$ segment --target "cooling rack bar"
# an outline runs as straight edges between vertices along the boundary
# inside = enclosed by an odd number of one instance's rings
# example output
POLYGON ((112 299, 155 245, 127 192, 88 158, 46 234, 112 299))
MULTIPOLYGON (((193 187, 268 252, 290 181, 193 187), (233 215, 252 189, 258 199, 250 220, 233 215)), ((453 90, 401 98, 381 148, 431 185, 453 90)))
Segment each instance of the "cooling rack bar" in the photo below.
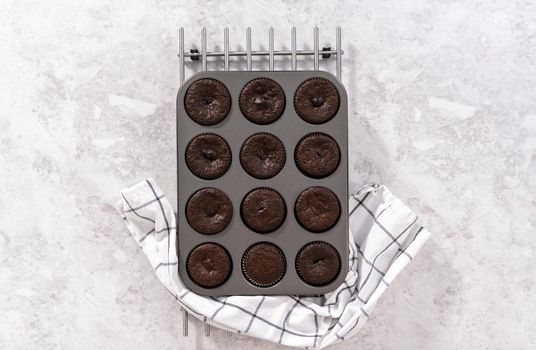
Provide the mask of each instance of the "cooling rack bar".
POLYGON ((252 70, 252 60, 251 41, 251 28, 248 27, 246 30, 246 46, 247 66, 247 70, 250 71, 252 70))
POLYGON ((294 72, 297 68, 297 60, 296 41, 296 29, 294 26, 291 30, 291 68, 294 72))
POLYGON ((320 49, 319 44, 319 27, 313 27, 313 50, 301 50, 297 49, 297 42, 296 27, 291 28, 291 50, 274 50, 274 28, 269 28, 268 44, 269 50, 252 50, 251 42, 252 42, 251 28, 249 26, 246 30, 246 50, 229 50, 229 29, 224 27, 223 44, 223 51, 207 51, 207 33, 206 28, 202 28, 200 49, 193 48, 188 51, 184 51, 184 28, 179 28, 179 80, 181 85, 185 79, 185 59, 188 58, 193 61, 202 61, 201 71, 207 71, 207 57, 224 57, 224 70, 229 70, 229 57, 246 57, 247 66, 247 70, 251 71, 253 67, 252 57, 264 56, 268 56, 269 60, 269 70, 274 70, 274 60, 275 56, 291 56, 291 70, 298 70, 297 56, 313 56, 314 62, 314 70, 319 70, 319 59, 329 59, 334 55, 336 59, 336 77, 340 81, 342 77, 342 56, 344 52, 341 45, 341 38, 342 32, 340 27, 336 27, 336 44, 334 49, 329 46, 320 49))
POLYGON ((319 31, 318 27, 314 27, 314 49, 313 53, 314 61, 314 69, 315 71, 319 69, 319 31))
MULTIPOLYGON (((318 56, 332 55, 336 55, 339 51, 326 48, 323 50, 319 50, 318 56)), ((274 56, 292 56, 292 50, 274 50, 274 56)), ((198 60, 198 58, 202 56, 202 53, 196 52, 185 52, 183 56, 193 58, 193 60, 198 60)), ((209 57, 225 56, 225 51, 211 51, 206 54, 208 58, 209 57)), ((301 56, 308 55, 312 55, 316 54, 314 50, 299 50, 301 51, 296 51, 296 55, 301 56)), ((270 51, 251 51, 251 56, 269 56, 270 51)), ((247 56, 247 51, 229 51, 229 56, 247 56)), ((341 55, 345 52, 341 50, 341 55)), ((329 57, 321 57, 324 58, 331 58, 329 57)))
POLYGON ((179 32, 179 72, 180 82, 181 86, 184 81, 185 74, 184 65, 184 29, 180 27, 179 32))
POLYGON ((341 35, 342 37, 341 28, 337 26, 336 31, 336 75, 339 81, 341 81, 342 71, 342 54, 343 54, 341 42, 341 35))
POLYGON ((229 69, 229 32, 228 28, 225 28, 224 31, 224 68, 227 72, 229 69))

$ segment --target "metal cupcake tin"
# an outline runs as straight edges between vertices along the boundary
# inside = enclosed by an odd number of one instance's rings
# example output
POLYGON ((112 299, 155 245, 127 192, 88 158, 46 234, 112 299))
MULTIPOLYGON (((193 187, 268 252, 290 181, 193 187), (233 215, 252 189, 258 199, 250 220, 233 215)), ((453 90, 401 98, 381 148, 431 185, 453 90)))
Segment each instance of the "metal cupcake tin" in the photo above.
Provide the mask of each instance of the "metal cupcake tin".
POLYGON ((348 102, 345 88, 332 74, 323 71, 205 71, 190 77, 180 88, 177 98, 177 175, 178 179, 177 228, 177 252, 179 260, 179 275, 184 284, 197 294, 211 296, 234 295, 318 295, 332 291, 340 285, 346 276, 348 264, 348 102), (226 229, 216 235, 204 235, 197 232, 187 223, 185 207, 192 194, 203 187, 215 187, 225 192, 233 204, 233 217, 226 229), (199 125, 186 114, 184 103, 185 94, 191 84, 202 78, 212 78, 221 81, 229 90, 232 100, 230 113, 222 122, 211 126, 199 125), (278 82, 285 92, 286 102, 285 110, 279 119, 269 125, 258 125, 251 122, 242 115, 238 103, 241 90, 247 82, 256 78, 269 78, 278 82), (223 137, 230 146, 232 154, 231 168, 221 177, 213 180, 204 180, 191 173, 185 162, 185 150, 190 140, 200 133, 213 132, 223 137), (266 132, 275 135, 284 143, 287 158, 283 170, 274 177, 266 180, 257 179, 247 174, 240 164, 239 155, 242 144, 249 136, 259 132, 266 132), (296 113, 293 106, 294 92, 303 81, 317 77, 328 79, 337 87, 340 97, 340 104, 337 114, 328 122, 316 125, 305 122, 296 113), (294 151, 297 144, 304 135, 318 132, 326 133, 337 141, 341 152, 340 164, 334 173, 324 179, 313 179, 301 173, 294 162, 294 151), (323 233, 309 232, 299 224, 294 214, 295 201, 301 192, 310 186, 323 186, 333 191, 339 199, 341 210, 340 218, 334 227, 323 233), (273 232, 264 234, 254 232, 243 223, 240 213, 240 205, 245 195, 256 187, 269 187, 279 192, 284 198, 287 208, 287 215, 283 225, 273 232), (191 250, 201 243, 217 243, 226 248, 232 259, 232 273, 225 283, 215 288, 204 288, 196 284, 190 279, 186 270, 186 260, 191 250), (311 241, 326 241, 337 249, 341 260, 341 269, 336 279, 328 285, 317 287, 306 284, 299 277, 295 268, 295 258, 301 247, 311 241), (250 283, 244 278, 241 268, 242 255, 250 245, 264 241, 272 243, 283 249, 287 263, 286 272, 281 281, 270 287, 258 287, 250 283))

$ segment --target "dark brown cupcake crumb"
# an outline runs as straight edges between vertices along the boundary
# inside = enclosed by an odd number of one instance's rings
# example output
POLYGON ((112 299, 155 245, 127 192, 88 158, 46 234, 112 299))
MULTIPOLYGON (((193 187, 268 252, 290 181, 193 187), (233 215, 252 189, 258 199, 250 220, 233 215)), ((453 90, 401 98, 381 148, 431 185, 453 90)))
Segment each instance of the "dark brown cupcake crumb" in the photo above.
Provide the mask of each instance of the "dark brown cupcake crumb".
POLYGON ((268 124, 273 122, 281 116, 285 107, 285 95, 283 90, 279 84, 273 80, 268 78, 257 78, 247 83, 241 91, 239 99, 239 106, 242 113, 247 119, 256 124, 268 124))
POLYGON ((339 108, 340 98, 338 91, 335 85, 327 79, 321 78, 312 78, 303 82, 298 88, 294 97, 294 108, 299 117, 308 122, 314 124, 318 124, 325 123, 335 116, 339 108))
POLYGON ((296 270, 300 278, 307 284, 315 286, 323 286, 328 284, 335 280, 340 271, 341 265, 341 260, 337 251, 333 246, 326 242, 320 241, 315 241, 307 244, 301 248, 296 257, 296 270))
POLYGON ((324 187, 315 186, 308 188, 301 193, 298 197, 295 204, 295 214, 300 224, 306 229, 312 232, 323 232, 333 227, 339 219, 340 213, 340 204, 335 194, 330 190, 324 187))
POLYGON ((240 161, 243 168, 249 175, 259 179, 266 179, 276 176, 283 168, 286 161, 286 153, 282 142, 274 135, 267 133, 258 133, 249 137, 244 143, 241 148, 240 155, 240 161))
POLYGON ((283 251, 274 244, 267 242, 259 242, 249 247, 245 252, 242 258, 242 271, 246 279, 253 285, 261 287, 269 287, 278 283, 283 277, 286 270, 286 262, 283 251))
POLYGON ((192 120, 202 125, 213 125, 222 121, 229 113, 231 106, 231 97, 229 92, 223 83, 215 79, 207 78, 195 81, 188 89, 185 96, 185 110, 192 120))
POLYGON ((299 169, 306 175, 315 178, 321 178, 331 175, 337 168, 340 161, 340 150, 336 141, 331 137, 326 134, 320 133, 306 135, 297 145, 295 151, 295 161, 299 169))
POLYGON ((214 288, 224 283, 230 275, 232 268, 232 261, 228 251, 219 244, 211 243, 205 243, 198 246, 191 251, 187 259, 186 268, 189 276, 192 281, 202 287, 207 288, 214 288))
POLYGON ((286 205, 281 195, 275 190, 268 188, 258 188, 249 192, 244 198, 241 205, 241 215, 244 222, 251 230, 260 233, 268 233, 273 231, 280 227, 284 221, 286 216, 286 205))
POLYGON ((233 207, 231 202, 227 195, 222 191, 218 189, 209 187, 201 189, 194 193, 190 198, 186 206, 186 217, 188 222, 193 229, 200 233, 208 235, 217 234, 226 228, 230 223, 233 213, 233 207))
POLYGON ((209 133, 205 133, 197 136, 191 140, 186 149, 186 162, 189 169, 196 176, 207 180, 216 179, 226 173, 231 164, 231 151, 226 141, 221 137, 215 134, 209 133))

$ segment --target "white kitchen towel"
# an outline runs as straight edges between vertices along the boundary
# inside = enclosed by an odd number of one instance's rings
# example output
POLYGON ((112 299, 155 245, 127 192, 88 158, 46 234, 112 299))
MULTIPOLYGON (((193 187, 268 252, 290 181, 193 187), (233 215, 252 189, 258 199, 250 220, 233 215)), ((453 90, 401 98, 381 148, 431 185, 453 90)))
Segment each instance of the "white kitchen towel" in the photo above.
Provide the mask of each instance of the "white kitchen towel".
POLYGON ((196 317, 216 327, 290 346, 306 348, 323 348, 355 335, 367 320, 378 300, 399 273, 416 255, 431 234, 419 224, 417 216, 384 186, 373 185, 365 187, 349 198, 349 271, 344 282, 335 290, 320 297, 276 296, 244 296, 204 297, 189 291, 178 277, 178 259, 176 253, 176 218, 170 202, 151 178, 121 191, 122 200, 118 204, 118 209, 129 230, 147 257, 157 276, 178 303, 196 317))

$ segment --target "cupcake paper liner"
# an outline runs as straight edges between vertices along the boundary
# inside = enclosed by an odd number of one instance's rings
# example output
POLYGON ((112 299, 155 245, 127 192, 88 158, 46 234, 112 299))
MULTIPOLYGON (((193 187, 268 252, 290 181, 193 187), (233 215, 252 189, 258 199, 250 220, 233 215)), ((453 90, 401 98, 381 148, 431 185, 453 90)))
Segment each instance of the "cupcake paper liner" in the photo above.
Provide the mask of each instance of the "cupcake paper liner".
POLYGON ((186 203, 185 209, 185 216, 188 223, 195 231, 201 234, 208 235, 214 235, 219 233, 225 230, 229 225, 231 221, 234 214, 234 209, 232 205, 232 202, 225 192, 215 187, 203 187, 203 188, 196 190, 189 198, 186 203), (201 231, 192 224, 189 216, 188 215, 188 208, 193 197, 200 192, 206 190, 216 190, 222 193, 227 199, 231 205, 231 212, 230 217, 227 224, 221 230, 213 232, 208 233, 205 231, 201 231))
POLYGON ((244 117, 253 123, 263 125, 271 124, 280 118, 283 114, 286 108, 286 97, 284 91, 278 82, 272 79, 268 78, 256 78, 252 80, 245 84, 245 85, 242 89, 239 95, 239 107, 241 112, 244 117), (261 123, 255 120, 255 117, 248 116, 246 112, 243 107, 243 103, 244 104, 248 102, 244 100, 244 90, 251 84, 255 82, 260 82, 262 81, 267 81, 271 83, 275 83, 277 87, 278 86, 282 93, 283 99, 283 105, 281 111, 278 115, 273 117, 273 119, 265 123, 261 123))
POLYGON ((283 278, 286 272, 286 266, 287 268, 286 260, 285 256, 282 250, 276 245, 270 242, 257 242, 247 248, 244 253, 241 260, 241 268, 245 279, 250 283, 258 287, 265 288, 271 287, 275 285, 280 282, 283 278), (248 275, 245 264, 245 260, 250 253, 253 248, 260 245, 267 245, 275 248, 280 255, 282 259, 282 263, 283 267, 281 275, 271 283, 267 284, 263 284, 256 281, 250 276, 248 275))
POLYGON ((341 208, 340 201, 336 194, 328 188, 323 186, 311 186, 302 191, 296 200, 294 206, 294 213, 297 221, 300 225, 301 226, 308 231, 315 233, 320 233, 325 232, 332 229, 336 225, 339 220, 341 216, 341 208), (312 188, 324 188, 330 191, 335 197, 338 203, 339 212, 337 218, 333 223, 331 226, 326 229, 320 230, 319 231, 313 230, 307 227, 303 224, 299 218, 299 216, 297 210, 297 204, 298 200, 303 193, 312 188))
POLYGON ((300 171, 301 172, 305 175, 312 178, 319 179, 327 177, 331 175, 336 171, 339 166, 341 161, 340 148, 340 147, 337 141, 331 136, 325 133, 319 132, 314 132, 306 135, 301 138, 296 145, 295 149, 294 150, 294 160, 297 167, 300 171), (314 135, 325 136, 326 136, 333 140, 337 146, 339 150, 339 158, 337 162, 337 166, 334 169, 334 170, 327 174, 320 177, 313 176, 309 174, 303 169, 298 160, 298 149, 302 142, 306 139, 311 136, 316 136, 314 135))
POLYGON ((246 227, 257 233, 263 234, 267 234, 275 231, 282 226, 286 219, 288 212, 288 210, 283 196, 277 191, 272 188, 268 187, 257 187, 246 193, 246 194, 243 198, 240 205, 240 213, 242 221, 246 227), (253 192, 257 190, 261 190, 263 189, 268 190, 277 193, 279 197, 282 201, 284 206, 284 215, 283 219, 279 225, 275 228, 273 230, 265 231, 258 231, 249 226, 246 221, 243 214, 243 205, 246 198, 253 192))
POLYGON ((340 272, 341 268, 341 260, 340 255, 336 248, 330 244, 324 241, 313 241, 304 245, 298 252, 296 256, 295 263, 295 268, 298 275, 301 280, 306 283, 310 285, 318 287, 327 285, 334 281, 338 276, 340 272), (321 244, 327 246, 334 251, 337 256, 338 260, 338 267, 336 272, 333 277, 321 283, 314 283, 308 280, 304 277, 303 273, 300 269, 299 262, 299 258, 303 251, 308 247, 312 245, 316 245, 317 244, 321 244))
POLYGON ((327 79, 318 77, 314 77, 305 80, 299 85, 294 94, 293 103, 294 109, 299 117, 303 120, 309 123, 314 124, 322 124, 327 122, 333 118, 337 114, 340 107, 340 94, 336 86, 332 82, 327 79), (332 115, 327 119, 320 122, 314 122, 307 119, 299 110, 297 106, 297 95, 300 90, 303 86, 305 84, 311 81, 315 81, 315 80, 329 83, 337 92, 338 96, 338 103, 336 108, 332 115))
POLYGON ((184 99, 184 104, 185 110, 188 116, 195 122, 201 125, 206 126, 214 125, 219 123, 225 119, 229 115, 232 105, 232 101, 230 93, 225 84, 218 80, 213 78, 204 78, 196 81, 189 86, 184 99), (200 120, 196 119, 191 113, 190 108, 195 109, 193 110, 200 108, 197 106, 189 107, 186 102, 191 93, 191 89, 197 84, 204 84, 209 81, 214 82, 224 88, 224 94, 228 96, 229 101, 229 105, 226 110, 221 113, 215 120, 211 122, 207 122, 200 120))
POLYGON ((206 242, 198 245, 193 248, 188 254, 186 261, 186 270, 189 277, 193 282, 202 287, 207 289, 216 288, 226 283, 231 275, 233 268, 233 264, 231 256, 227 249, 221 245, 217 243, 211 242, 206 242), (229 263, 229 272, 225 278, 222 282, 216 285, 212 286, 208 286, 201 284, 192 276, 191 269, 191 261, 190 263, 191 254, 198 248, 206 244, 215 245, 222 249, 225 253, 228 259, 229 263))
POLYGON ((239 159, 243 170, 249 175, 255 178, 264 180, 272 178, 279 174, 281 172, 285 165, 287 160, 286 157, 286 149, 282 141, 276 136, 270 133, 266 132, 258 132, 247 137, 245 141, 242 143, 239 154, 239 159), (247 170, 246 169, 242 160, 244 145, 252 138, 256 136, 260 136, 261 135, 267 135, 265 136, 273 137, 280 145, 283 150, 284 158, 282 164, 278 170, 272 175, 268 177, 264 177, 260 178, 252 174, 247 170))
POLYGON ((218 178, 222 176, 230 169, 232 162, 232 154, 231 149, 227 141, 221 136, 215 133, 206 132, 208 133, 201 133, 192 138, 187 144, 184 156, 185 158, 185 162, 188 168, 195 176, 205 180, 213 180, 218 178), (213 135, 222 140, 227 147, 229 154, 229 159, 230 157, 229 163, 225 169, 220 175, 213 177, 202 177, 192 169, 192 165, 188 159, 188 154, 190 150, 191 145, 194 140, 201 136, 205 136, 208 135, 213 135))

